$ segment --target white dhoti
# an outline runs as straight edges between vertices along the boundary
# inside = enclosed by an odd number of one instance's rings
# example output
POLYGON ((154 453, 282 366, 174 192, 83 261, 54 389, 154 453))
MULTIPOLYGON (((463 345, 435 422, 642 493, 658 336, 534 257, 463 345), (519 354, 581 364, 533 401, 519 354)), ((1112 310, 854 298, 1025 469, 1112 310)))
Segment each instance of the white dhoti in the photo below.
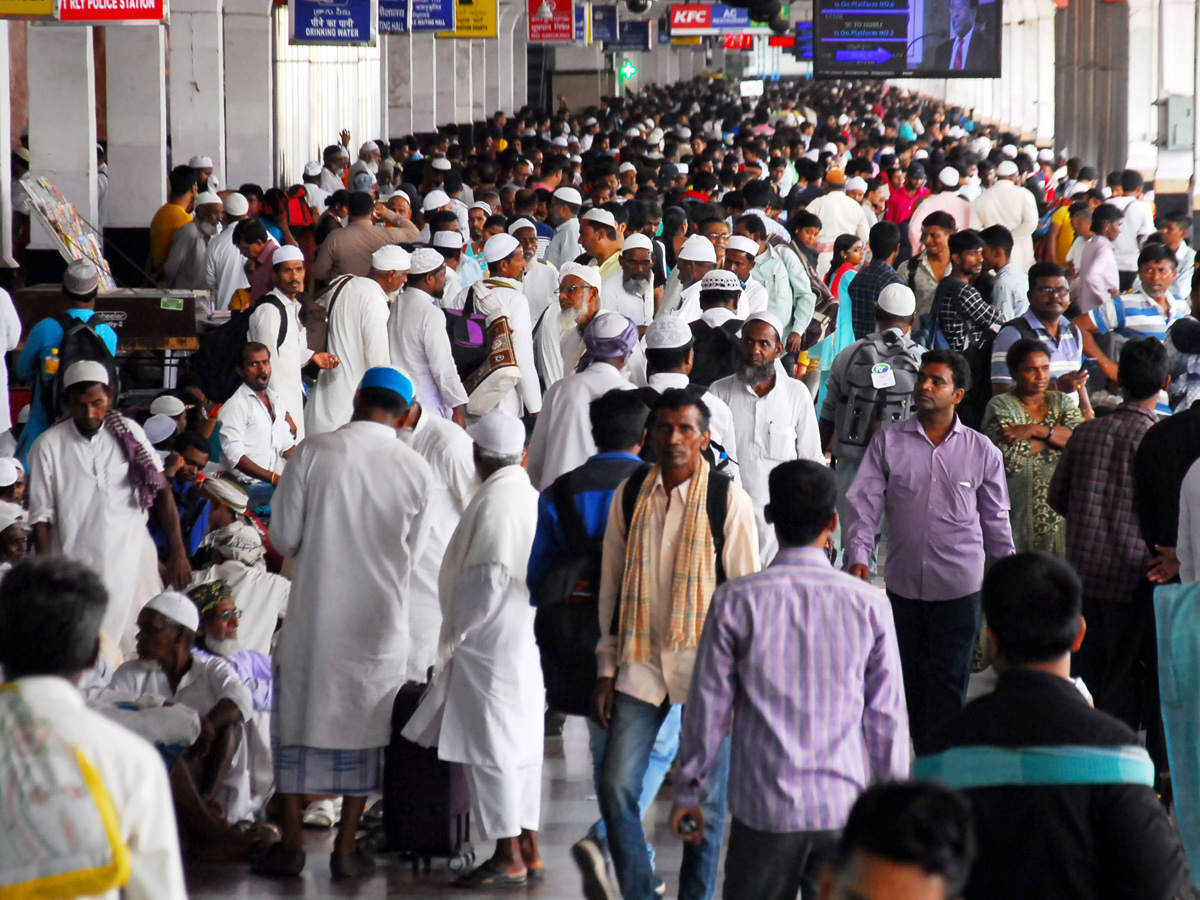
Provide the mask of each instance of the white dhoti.
POLYGON ((510 768, 481 765, 466 765, 472 804, 472 817, 485 841, 516 837, 524 830, 538 831, 540 818, 540 799, 542 764, 510 768))

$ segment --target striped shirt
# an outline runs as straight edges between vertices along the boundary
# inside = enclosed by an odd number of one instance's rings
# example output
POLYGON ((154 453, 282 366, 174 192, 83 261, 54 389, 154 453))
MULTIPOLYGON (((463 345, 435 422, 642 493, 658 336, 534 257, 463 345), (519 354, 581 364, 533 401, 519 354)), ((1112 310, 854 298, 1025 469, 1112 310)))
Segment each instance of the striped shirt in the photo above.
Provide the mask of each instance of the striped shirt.
POLYGON ((714 593, 698 650, 691 688, 684 711, 675 805, 687 808, 697 806, 702 786, 725 736, 732 731, 732 756, 728 785, 728 806, 737 820, 755 830, 778 832, 840 829, 858 795, 873 781, 907 778, 910 762, 909 735, 900 661, 891 609, 884 593, 834 568, 818 548, 784 548, 764 571, 728 582, 714 593))
MULTIPOLYGON (((1050 372, 1051 380, 1078 370, 1083 366, 1082 342, 1077 330, 1065 316, 1060 317, 1058 324, 1059 340, 1053 339, 1045 326, 1032 311, 1027 311, 1022 318, 1037 336, 1050 350, 1050 372)), ((1008 322, 999 332, 994 340, 991 361, 991 381, 993 385, 1012 386, 1013 380, 1006 365, 1006 355, 1011 346, 1023 337, 1014 323, 1008 322)))
MULTIPOLYGON (((1168 326, 1190 314, 1190 304, 1170 294, 1166 295, 1169 310, 1165 316, 1157 301, 1138 291, 1117 295, 1087 314, 1101 335, 1114 331, 1121 339, 1151 337, 1164 341, 1168 326)), ((1164 389, 1160 394, 1156 410, 1159 415, 1171 415, 1171 410, 1167 393, 1164 389)))

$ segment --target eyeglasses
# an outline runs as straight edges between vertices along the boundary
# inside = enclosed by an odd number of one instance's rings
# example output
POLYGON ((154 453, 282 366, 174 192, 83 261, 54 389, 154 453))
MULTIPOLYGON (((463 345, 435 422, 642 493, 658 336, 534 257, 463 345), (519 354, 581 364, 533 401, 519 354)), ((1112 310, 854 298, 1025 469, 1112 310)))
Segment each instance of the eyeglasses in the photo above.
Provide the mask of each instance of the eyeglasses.
POLYGON ((567 294, 572 294, 578 291, 588 290, 592 286, 583 285, 564 286, 566 285, 558 287, 558 292, 560 295, 567 294))
POLYGON ((1033 292, 1042 296, 1052 296, 1058 298, 1069 296, 1069 288, 1065 287, 1038 286, 1033 292))
POLYGON ((233 609, 218 613, 214 617, 219 621, 226 622, 230 621, 234 622, 238 622, 242 616, 242 611, 238 609, 233 609))

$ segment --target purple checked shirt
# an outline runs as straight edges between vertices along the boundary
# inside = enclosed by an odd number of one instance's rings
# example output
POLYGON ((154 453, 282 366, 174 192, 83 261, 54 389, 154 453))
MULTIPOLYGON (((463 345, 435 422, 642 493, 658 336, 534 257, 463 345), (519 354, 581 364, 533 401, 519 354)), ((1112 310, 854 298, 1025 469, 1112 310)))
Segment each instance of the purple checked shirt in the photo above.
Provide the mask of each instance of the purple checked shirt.
POLYGON ((728 786, 728 806, 738 820, 756 831, 781 832, 840 829, 858 795, 874 780, 908 778, 910 762, 909 734, 901 667, 890 604, 882 592, 832 567, 820 549, 783 548, 764 571, 729 581, 716 590, 708 612, 684 709, 675 805, 686 809, 698 806, 701 787, 725 736, 732 730, 732 755, 728 786))
POLYGON ((1014 553, 1009 517, 1010 504, 1001 452, 982 434, 964 426, 958 418, 944 441, 936 446, 930 441, 915 415, 904 422, 881 429, 872 440, 846 497, 847 513, 843 531, 848 566, 868 563, 882 515, 886 512, 889 528, 885 579, 888 590, 906 599, 945 600, 962 598, 981 589, 985 564, 1014 553))

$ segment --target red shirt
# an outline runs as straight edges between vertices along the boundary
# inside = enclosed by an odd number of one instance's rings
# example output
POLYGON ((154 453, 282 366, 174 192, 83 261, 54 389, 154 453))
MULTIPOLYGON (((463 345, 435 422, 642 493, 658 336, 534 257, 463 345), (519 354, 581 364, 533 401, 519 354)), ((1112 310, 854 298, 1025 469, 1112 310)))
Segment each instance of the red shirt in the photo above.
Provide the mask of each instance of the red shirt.
POLYGON ((911 194, 905 186, 901 184, 901 187, 892 189, 885 209, 885 220, 899 224, 905 222, 910 218, 916 206, 923 198, 931 193, 929 189, 923 185, 911 194))

